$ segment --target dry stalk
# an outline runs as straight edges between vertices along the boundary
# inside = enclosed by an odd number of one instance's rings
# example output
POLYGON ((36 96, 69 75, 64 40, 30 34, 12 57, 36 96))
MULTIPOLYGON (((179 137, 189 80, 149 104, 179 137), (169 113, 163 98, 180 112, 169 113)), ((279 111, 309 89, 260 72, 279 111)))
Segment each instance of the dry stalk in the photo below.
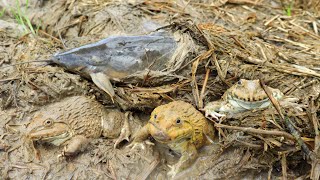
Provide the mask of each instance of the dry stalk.
POLYGON ((208 69, 207 68, 205 77, 202 88, 200 95, 200 102, 202 102, 200 105, 199 103, 199 108, 201 109, 203 108, 203 99, 205 95, 205 92, 208 80, 209 79, 210 69, 208 69))
POLYGON ((288 175, 287 172, 287 167, 286 154, 284 154, 286 153, 282 154, 281 160, 282 170, 282 180, 286 180, 288 175))
POLYGON ((191 83, 192 91, 196 106, 199 107, 203 107, 203 102, 201 98, 200 97, 198 86, 196 79, 196 74, 200 61, 206 59, 212 55, 213 51, 213 49, 210 49, 199 56, 196 61, 193 62, 191 72, 192 74, 191 79, 191 83))
MULTIPOLYGON (((314 127, 315 133, 315 147, 313 152, 315 153, 315 158, 313 159, 311 164, 312 166, 310 177, 310 179, 319 180, 320 176, 320 161, 319 156, 320 138, 319 125, 319 121, 317 118, 316 111, 317 113, 317 108, 316 108, 314 103, 317 98, 312 98, 310 101, 310 109, 308 114, 312 121, 314 127)), ((319 98, 319 93, 318 96, 319 98)))
POLYGON ((284 116, 281 111, 279 102, 272 96, 272 94, 268 88, 260 78, 260 82, 261 86, 264 90, 268 96, 273 105, 280 116, 280 119, 284 122, 286 126, 289 130, 292 135, 306 155, 309 159, 312 154, 312 153, 302 139, 300 133, 295 129, 290 120, 290 118, 284 116))
POLYGON ((250 63, 254 63, 255 64, 273 68, 278 71, 294 75, 305 76, 309 76, 320 77, 320 74, 315 71, 312 70, 303 66, 295 65, 291 64, 287 65, 277 64, 268 62, 258 59, 252 57, 248 57, 245 59, 244 60, 250 63))
POLYGON ((258 129, 247 127, 242 127, 232 126, 216 123, 215 122, 215 127, 220 128, 224 128, 233 130, 237 130, 245 132, 253 133, 258 134, 269 135, 278 136, 282 136, 289 139, 294 139, 294 137, 290 134, 286 132, 275 130, 266 130, 258 129))

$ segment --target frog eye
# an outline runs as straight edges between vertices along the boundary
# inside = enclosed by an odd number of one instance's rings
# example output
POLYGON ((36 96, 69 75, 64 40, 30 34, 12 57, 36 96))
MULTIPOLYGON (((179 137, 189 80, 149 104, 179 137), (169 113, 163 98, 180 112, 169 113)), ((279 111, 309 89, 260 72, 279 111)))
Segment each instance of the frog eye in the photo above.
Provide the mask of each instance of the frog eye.
POLYGON ((52 125, 53 121, 50 119, 48 119, 44 121, 44 125, 47 126, 48 126, 52 125))
POLYGON ((240 79, 237 83, 238 85, 242 85, 242 81, 240 79))
POLYGON ((176 124, 181 124, 182 122, 179 117, 176 121, 176 124))

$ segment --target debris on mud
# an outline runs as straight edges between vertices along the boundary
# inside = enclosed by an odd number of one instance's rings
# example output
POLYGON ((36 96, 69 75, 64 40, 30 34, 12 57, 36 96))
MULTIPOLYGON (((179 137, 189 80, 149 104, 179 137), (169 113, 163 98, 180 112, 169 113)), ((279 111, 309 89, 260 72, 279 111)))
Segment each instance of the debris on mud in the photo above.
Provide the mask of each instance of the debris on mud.
MULTIPOLYGON (((264 89, 267 96, 263 96, 263 101, 268 101, 268 107, 252 109, 235 113, 216 120, 208 118, 216 130, 214 143, 199 150, 199 157, 190 168, 178 174, 174 179, 196 178, 205 179, 238 178, 303 178, 320 179, 319 139, 320 97, 320 38, 319 34, 320 20, 320 3, 316 0, 299 0, 295 1, 279 0, 156 1, 138 0, 129 2, 101 0, 92 1, 86 0, 9 1, 5 0, 0 2, 0 18, 0 176, 6 179, 69 179, 73 178, 116 179, 166 179, 170 169, 167 165, 173 165, 178 161, 180 156, 162 144, 150 138, 144 149, 139 148, 134 151, 127 147, 129 142, 121 142, 118 149, 114 149, 114 140, 101 137, 90 141, 88 146, 82 153, 62 160, 57 158, 62 149, 46 143, 35 142, 36 153, 41 155, 41 160, 25 158, 31 154, 23 146, 28 125, 38 110, 69 97, 80 96, 94 98, 106 108, 112 108, 124 112, 130 109, 134 117, 128 120, 133 135, 147 123, 153 109, 161 105, 178 100, 188 102, 201 111, 211 102, 221 102, 222 95, 241 79, 259 80, 262 88, 269 87, 279 90, 286 97, 294 98, 294 101, 282 102, 268 93, 268 88, 264 89), (141 73, 122 81, 110 83, 115 91, 114 104, 108 95, 88 78, 57 65, 48 64, 48 60, 56 54, 113 36, 145 36, 159 28, 180 35, 176 42, 188 47, 182 51, 184 55, 172 60, 171 72, 160 77, 155 74, 141 73), (154 79, 147 79, 148 75, 154 75, 154 79), (180 36, 187 37, 188 41, 184 41, 180 36), (154 80, 158 83, 150 83, 154 80)), ((252 101, 242 99, 241 104, 252 105, 252 101)), ((235 94, 237 99, 244 97, 235 94)))

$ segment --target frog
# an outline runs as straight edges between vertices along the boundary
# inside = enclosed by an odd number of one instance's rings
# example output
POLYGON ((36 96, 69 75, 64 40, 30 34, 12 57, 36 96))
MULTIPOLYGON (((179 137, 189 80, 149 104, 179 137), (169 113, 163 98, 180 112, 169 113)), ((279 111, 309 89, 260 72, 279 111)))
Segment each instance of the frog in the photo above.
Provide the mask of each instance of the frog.
POLYGON ((129 112, 125 113, 112 109, 106 109, 105 107, 95 100, 84 96, 75 96, 66 98, 61 101, 46 106, 35 113, 27 127, 27 132, 25 138, 32 143, 36 141, 48 143, 57 146, 64 146, 62 153, 59 156, 65 157, 74 155, 85 150, 90 140, 98 138, 101 136, 108 138, 117 138, 114 145, 115 149, 123 140, 129 141, 129 137, 131 134, 128 121, 129 112))
POLYGON ((175 165, 169 167, 172 169, 168 172, 168 176, 174 177, 176 175, 189 167, 198 157, 198 149, 205 145, 212 144, 214 139, 214 129, 212 124, 206 119, 204 115, 189 103, 178 100, 180 101, 175 101, 156 107, 152 112, 148 123, 141 128, 133 137, 133 139, 129 147, 134 148, 138 145, 144 147, 143 142, 151 136, 156 141, 162 144, 168 145, 170 149, 177 153, 181 154, 181 157, 175 165))
MULTIPOLYGON (((253 80, 241 79, 228 89, 227 89, 220 100, 207 103, 203 109, 207 118, 219 120, 226 117, 228 114, 232 115, 243 112, 253 110, 264 109, 270 106, 271 102, 263 88, 261 86, 259 80, 253 80)), ((270 91, 272 95, 276 100, 280 100, 284 98, 284 94, 278 89, 267 86, 270 91)))

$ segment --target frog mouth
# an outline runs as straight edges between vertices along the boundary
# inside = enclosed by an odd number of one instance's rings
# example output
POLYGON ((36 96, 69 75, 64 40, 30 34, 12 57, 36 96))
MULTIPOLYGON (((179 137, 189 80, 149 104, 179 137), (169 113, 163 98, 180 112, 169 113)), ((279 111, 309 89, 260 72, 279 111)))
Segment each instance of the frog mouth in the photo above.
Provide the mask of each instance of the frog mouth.
POLYGON ((71 135, 67 129, 65 128, 61 128, 51 128, 50 129, 44 128, 39 128, 31 130, 28 134, 28 137, 34 141, 41 141, 51 143, 57 146, 58 146, 63 143, 69 139, 70 139, 71 135))
POLYGON ((161 143, 179 143, 187 140, 191 138, 188 136, 190 133, 191 129, 185 130, 187 129, 171 131, 166 132, 159 127, 159 125, 154 122, 150 121, 149 123, 153 126, 150 127, 155 128, 155 130, 153 130, 152 136, 155 140, 161 143))
POLYGON ((246 101, 241 99, 235 98, 234 97, 228 101, 230 102, 228 103, 232 104, 232 106, 236 107, 240 107, 245 109, 250 110, 258 108, 262 108, 266 107, 270 105, 270 102, 268 98, 266 99, 265 99, 258 101, 246 101))
MULTIPOLYGON (((260 99, 256 99, 250 100, 252 101, 242 98, 237 97, 239 96, 234 95, 233 97, 230 95, 228 95, 229 103, 231 104, 235 107, 240 107, 249 110, 251 110, 259 108, 264 108, 268 107, 271 103, 268 97, 260 96, 260 99)), ((274 91, 272 94, 273 97, 278 100, 282 98, 283 94, 279 91, 274 90, 274 91)))
POLYGON ((149 124, 150 122, 151 127, 155 129, 154 132, 156 133, 152 133, 152 137, 157 141, 163 143, 167 142, 171 140, 170 136, 163 130, 154 122, 150 121, 149 124))

